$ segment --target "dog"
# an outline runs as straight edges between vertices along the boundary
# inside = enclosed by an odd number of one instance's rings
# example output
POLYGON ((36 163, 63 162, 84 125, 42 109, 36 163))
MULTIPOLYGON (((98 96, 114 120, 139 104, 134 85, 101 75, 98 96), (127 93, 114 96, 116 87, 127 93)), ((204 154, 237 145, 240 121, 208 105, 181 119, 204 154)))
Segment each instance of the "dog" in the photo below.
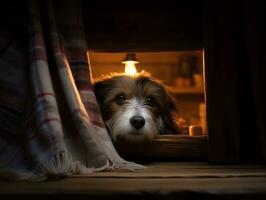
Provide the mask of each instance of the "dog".
POLYGON ((115 142, 118 138, 131 141, 142 141, 146 140, 150 141, 160 134, 175 134, 182 133, 184 128, 184 121, 178 115, 177 109, 173 100, 167 91, 164 85, 160 81, 149 76, 139 74, 139 75, 132 76, 121 74, 108 76, 96 81, 94 84, 94 88, 96 96, 102 115, 104 121, 111 137, 115 142))

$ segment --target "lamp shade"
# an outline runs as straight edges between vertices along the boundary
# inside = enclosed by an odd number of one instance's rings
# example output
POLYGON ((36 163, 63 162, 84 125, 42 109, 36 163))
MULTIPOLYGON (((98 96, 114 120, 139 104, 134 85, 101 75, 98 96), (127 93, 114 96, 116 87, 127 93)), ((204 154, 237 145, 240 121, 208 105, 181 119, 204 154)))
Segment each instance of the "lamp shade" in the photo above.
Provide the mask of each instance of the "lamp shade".
POLYGON ((139 63, 136 57, 136 54, 134 53, 127 53, 125 58, 122 62, 123 64, 127 64, 125 63, 129 61, 136 63, 139 63))

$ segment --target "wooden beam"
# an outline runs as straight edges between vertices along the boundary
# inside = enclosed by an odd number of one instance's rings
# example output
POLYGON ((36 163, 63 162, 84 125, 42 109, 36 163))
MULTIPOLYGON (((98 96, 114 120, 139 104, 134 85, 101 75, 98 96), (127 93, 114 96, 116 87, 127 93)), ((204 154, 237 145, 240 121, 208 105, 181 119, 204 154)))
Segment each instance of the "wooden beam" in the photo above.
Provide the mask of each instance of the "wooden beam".
POLYGON ((144 142, 140 144, 131 143, 123 141, 119 141, 116 145, 117 150, 123 157, 130 158, 138 158, 136 159, 147 158, 151 159, 154 158, 166 159, 179 160, 206 160, 208 156, 207 154, 208 144, 208 140, 207 136, 196 136, 174 135, 161 135, 157 137, 157 138, 150 142, 144 142))

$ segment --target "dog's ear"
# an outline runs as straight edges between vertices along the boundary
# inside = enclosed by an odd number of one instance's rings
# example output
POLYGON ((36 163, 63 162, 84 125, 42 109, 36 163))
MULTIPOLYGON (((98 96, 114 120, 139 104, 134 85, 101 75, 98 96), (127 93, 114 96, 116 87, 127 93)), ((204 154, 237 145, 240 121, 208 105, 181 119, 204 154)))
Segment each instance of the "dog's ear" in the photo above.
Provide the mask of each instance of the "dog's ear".
POLYGON ((165 113, 163 117, 163 119, 165 126, 164 134, 186 134, 187 130, 186 128, 187 126, 186 122, 183 118, 179 117, 178 110, 174 101, 172 97, 168 94, 166 94, 166 98, 167 104, 165 104, 166 108, 165 109, 165 113))
POLYGON ((104 97, 108 92, 109 87, 107 87, 111 84, 108 83, 108 80, 102 80, 94 82, 94 90, 97 100, 98 103, 101 109, 102 109, 104 101, 104 97))

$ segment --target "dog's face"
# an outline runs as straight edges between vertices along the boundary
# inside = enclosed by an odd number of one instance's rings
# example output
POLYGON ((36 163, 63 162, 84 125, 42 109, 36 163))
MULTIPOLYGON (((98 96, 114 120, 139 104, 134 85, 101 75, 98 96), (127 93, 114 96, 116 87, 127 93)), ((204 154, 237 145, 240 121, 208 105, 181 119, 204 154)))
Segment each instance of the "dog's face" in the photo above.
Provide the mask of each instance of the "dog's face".
POLYGON ((172 100, 166 91, 162 83, 149 77, 141 75, 136 76, 118 75, 96 82, 94 85, 95 92, 102 114, 105 123, 110 133, 111 137, 115 140, 119 138, 133 141, 152 140, 157 134, 176 133, 179 131, 180 127, 176 119, 177 113, 176 108, 172 100))

